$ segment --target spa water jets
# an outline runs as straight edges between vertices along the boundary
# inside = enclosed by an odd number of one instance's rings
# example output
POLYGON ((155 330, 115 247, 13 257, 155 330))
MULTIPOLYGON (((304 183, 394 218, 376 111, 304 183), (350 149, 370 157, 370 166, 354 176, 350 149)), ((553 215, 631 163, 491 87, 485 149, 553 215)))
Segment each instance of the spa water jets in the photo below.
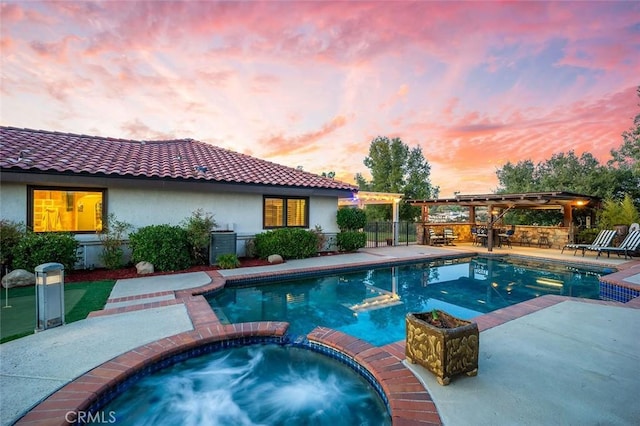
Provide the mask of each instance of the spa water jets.
POLYGON ((305 349, 272 345, 235 348, 187 360, 142 379, 102 410, 115 411, 119 423, 140 425, 179 424, 188 426, 205 425, 277 425, 302 424, 313 425, 340 424, 377 425, 390 424, 388 413, 377 395, 361 377, 347 367, 330 358, 305 349))

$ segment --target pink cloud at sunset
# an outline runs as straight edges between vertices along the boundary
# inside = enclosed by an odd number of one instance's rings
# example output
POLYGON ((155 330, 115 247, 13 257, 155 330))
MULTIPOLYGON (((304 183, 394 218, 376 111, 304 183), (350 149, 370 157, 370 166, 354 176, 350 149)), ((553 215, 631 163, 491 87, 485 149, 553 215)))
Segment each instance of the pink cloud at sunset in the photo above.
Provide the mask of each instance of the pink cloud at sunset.
POLYGON ((2 66, 0 121, 2 125, 135 139, 191 138, 315 173, 334 171, 339 179, 353 184, 355 173, 369 174, 363 163, 372 140, 378 136, 399 137, 410 147, 419 145, 431 167, 431 183, 441 188, 440 195, 493 192, 498 184, 495 171, 507 162, 543 161, 560 152, 591 153, 604 163, 622 142, 621 133, 630 128, 639 109, 636 89, 640 83, 640 2, 488 2, 322 1, 236 2, 196 1, 10 2, 1 3, 0 43, 2 66))

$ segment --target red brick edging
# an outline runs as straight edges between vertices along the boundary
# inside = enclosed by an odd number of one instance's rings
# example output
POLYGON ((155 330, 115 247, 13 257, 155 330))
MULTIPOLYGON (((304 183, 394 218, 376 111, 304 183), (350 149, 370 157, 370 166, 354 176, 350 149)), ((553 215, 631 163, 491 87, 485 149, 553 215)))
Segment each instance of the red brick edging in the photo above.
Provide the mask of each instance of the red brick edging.
MULTIPOLYGON (((194 329, 140 346, 98 366, 64 386, 52 394, 17 421, 17 425, 67 425, 74 419, 70 413, 85 412, 105 393, 146 367, 194 348, 219 341, 256 336, 267 337, 271 336, 282 337, 286 332, 289 324, 282 322, 259 322, 228 324, 221 323, 202 294, 223 288, 226 281, 217 272, 211 271, 211 284, 196 289, 176 291, 174 300, 167 300, 95 312, 90 316, 100 316, 159 306, 166 306, 181 303, 185 304, 194 329)), ((340 332, 319 326, 307 336, 309 340, 335 349, 351 357, 374 376, 386 394, 393 425, 438 425, 442 423, 432 398, 416 377, 402 362, 405 357, 404 341, 378 347, 340 332)), ((482 331, 572 298, 563 296, 548 295, 482 315, 474 319, 482 331)), ((581 302, 621 306, 620 303, 581 299, 581 302)), ((624 305, 629 307, 640 308, 640 296, 624 305)))

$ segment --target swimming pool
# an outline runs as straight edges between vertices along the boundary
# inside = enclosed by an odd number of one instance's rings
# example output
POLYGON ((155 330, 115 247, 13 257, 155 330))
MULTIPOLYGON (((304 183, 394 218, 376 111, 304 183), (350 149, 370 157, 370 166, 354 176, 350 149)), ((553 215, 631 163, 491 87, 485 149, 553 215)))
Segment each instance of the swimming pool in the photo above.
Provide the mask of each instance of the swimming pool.
POLYGON ((222 322, 285 321, 290 323, 289 333, 305 335, 318 325, 338 330, 378 346, 404 339, 406 313, 442 309, 464 320, 547 294, 553 294, 593 299, 599 299, 599 271, 582 269, 561 264, 539 263, 517 259, 475 257, 430 262, 363 270, 262 284, 237 282, 228 283, 225 289, 208 296, 208 301, 222 322))

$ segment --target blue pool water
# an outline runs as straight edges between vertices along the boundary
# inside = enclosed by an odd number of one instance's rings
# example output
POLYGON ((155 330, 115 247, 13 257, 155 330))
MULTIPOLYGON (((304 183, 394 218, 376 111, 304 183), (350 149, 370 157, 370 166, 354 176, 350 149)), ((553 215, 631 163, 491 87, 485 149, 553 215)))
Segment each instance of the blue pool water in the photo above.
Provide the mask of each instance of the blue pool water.
POLYGON ((391 425, 391 420, 385 404, 364 378, 347 366, 329 357, 301 348, 273 345, 252 345, 233 348, 189 359, 142 378, 101 409, 101 413, 108 413, 110 423, 133 425, 183 425, 188 426, 247 425, 391 425))
POLYGON ((546 264, 477 257, 407 265, 359 271, 265 284, 239 285, 225 289, 208 297, 209 303, 222 321, 234 322, 265 321, 285 321, 290 323, 289 333, 305 335, 317 326, 324 326, 344 332, 378 346, 405 339, 405 315, 410 312, 423 312, 437 308, 463 319, 467 319, 547 294, 553 294, 594 299, 599 299, 599 273, 562 265, 546 264))

